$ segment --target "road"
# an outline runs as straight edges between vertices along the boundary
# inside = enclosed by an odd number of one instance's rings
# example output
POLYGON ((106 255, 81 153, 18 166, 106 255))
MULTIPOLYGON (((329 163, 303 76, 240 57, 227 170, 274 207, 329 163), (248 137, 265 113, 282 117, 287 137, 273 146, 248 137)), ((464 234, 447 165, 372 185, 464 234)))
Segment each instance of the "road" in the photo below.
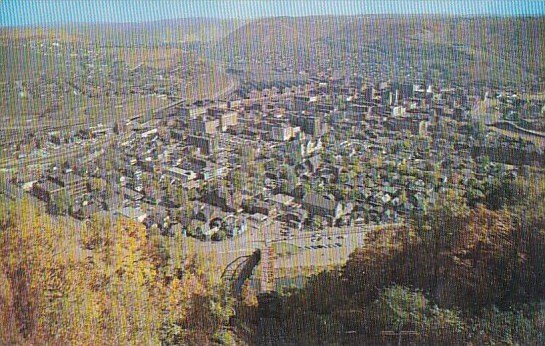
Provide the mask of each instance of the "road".
POLYGON ((314 266, 319 267, 343 264, 357 247, 363 246, 366 235, 369 231, 386 228, 407 226, 402 223, 396 223, 380 225, 371 225, 339 227, 328 227, 317 233, 326 234, 319 240, 312 241, 314 232, 302 231, 293 231, 294 238, 285 240, 280 233, 282 226, 280 222, 276 220, 269 224, 257 227, 250 221, 247 232, 237 237, 219 242, 205 242, 190 238, 185 238, 184 246, 187 251, 191 250, 209 256, 218 268, 214 269, 220 274, 226 265, 238 257, 251 254, 256 248, 265 248, 265 239, 269 240, 271 244, 277 243, 290 244, 300 249, 290 256, 280 257, 275 260, 275 268, 281 271, 296 271, 301 268, 314 266), (329 247, 325 245, 339 243, 340 247, 329 247), (314 245, 323 245, 323 248, 307 248, 314 245))
POLYGON ((230 76, 229 85, 226 87, 216 92, 209 97, 209 99, 213 100, 217 100, 223 98, 228 95, 235 91, 237 87, 238 87, 240 83, 238 79, 232 76, 230 76))
POLYGON ((28 157, 17 159, 3 159, 0 163, 0 169, 4 169, 8 170, 13 169, 19 169, 23 167, 27 167, 34 165, 42 165, 54 163, 71 159, 75 157, 80 157, 92 154, 94 152, 103 148, 108 145, 111 145, 117 141, 116 136, 111 136, 97 139, 96 142, 86 143, 82 145, 72 144, 63 148, 59 149, 46 157, 28 157))

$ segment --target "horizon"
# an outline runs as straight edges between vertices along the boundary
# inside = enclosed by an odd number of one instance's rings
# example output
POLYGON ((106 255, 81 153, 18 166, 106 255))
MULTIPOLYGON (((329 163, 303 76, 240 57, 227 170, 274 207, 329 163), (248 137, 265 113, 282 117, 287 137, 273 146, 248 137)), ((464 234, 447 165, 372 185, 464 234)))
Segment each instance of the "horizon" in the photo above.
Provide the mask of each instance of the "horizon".
POLYGON ((187 1, 183 2, 163 1, 142 1, 130 2, 131 11, 127 11, 127 1, 112 1, 108 0, 90 1, 30 1, 20 2, 12 0, 0 1, 0 27, 24 27, 96 24, 130 24, 187 19, 229 19, 251 20, 263 18, 288 17, 389 15, 405 15, 410 16, 421 15, 453 17, 537 17, 545 15, 545 1, 472 1, 460 0, 447 2, 443 1, 418 1, 410 0, 357 2, 359 1, 331 1, 324 6, 323 2, 313 0, 297 2, 293 1, 206 1, 187 1))

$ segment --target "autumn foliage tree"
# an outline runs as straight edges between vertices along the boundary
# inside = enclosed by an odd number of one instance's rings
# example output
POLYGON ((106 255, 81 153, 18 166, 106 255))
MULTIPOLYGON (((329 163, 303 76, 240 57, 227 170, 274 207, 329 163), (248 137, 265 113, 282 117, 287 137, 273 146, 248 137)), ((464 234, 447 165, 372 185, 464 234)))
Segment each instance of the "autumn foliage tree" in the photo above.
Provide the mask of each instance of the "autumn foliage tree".
POLYGON ((505 343, 542 344, 545 340, 545 314, 540 304, 545 293, 545 184, 540 179, 509 179, 496 184, 514 184, 513 191, 504 191, 499 187, 487 192, 489 205, 478 204, 472 208, 467 207, 464 197, 451 190, 439 196, 422 215, 414 215, 410 227, 368 231, 365 245, 352 253, 339 274, 336 270, 325 271, 308 282, 303 289, 291 291, 284 299, 287 308, 284 319, 297 341, 318 336, 315 342, 337 342, 340 335, 350 330, 356 336, 346 343, 378 343, 380 332, 386 330, 397 332, 410 329, 417 332, 416 341, 424 344, 505 343), (500 193, 500 199, 492 203, 491 193, 500 193))
POLYGON ((93 220, 90 225, 78 230, 40 213, 28 201, 15 205, 2 204, 0 222, 0 278, 2 282, 0 289, 0 344, 105 344, 157 344, 161 343, 208 344, 216 334, 217 339, 232 312, 230 299, 221 290, 221 285, 209 277, 202 260, 192 256, 183 256, 186 260, 176 264, 178 271, 165 270, 168 253, 160 260, 157 245, 150 241, 145 228, 140 224, 125 219, 93 220), (179 332, 173 332, 164 326, 178 328, 179 332))

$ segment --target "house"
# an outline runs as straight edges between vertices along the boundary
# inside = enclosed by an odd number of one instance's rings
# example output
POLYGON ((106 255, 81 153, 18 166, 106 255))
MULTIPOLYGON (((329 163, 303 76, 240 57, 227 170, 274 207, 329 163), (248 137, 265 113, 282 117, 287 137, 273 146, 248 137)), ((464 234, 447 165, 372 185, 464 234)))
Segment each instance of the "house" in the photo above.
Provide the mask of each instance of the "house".
POLYGON ((220 121, 217 119, 213 119, 198 118, 190 120, 190 128, 193 134, 212 135, 216 133, 217 129, 220 125, 220 121))
POLYGON ((316 159, 309 160, 309 159, 302 160, 298 163, 295 163, 295 171, 297 175, 309 177, 316 173, 320 164, 319 162, 320 158, 316 159))
POLYGON ((144 195, 140 193, 130 189, 125 188, 121 190, 124 198, 129 200, 132 201, 139 201, 143 199, 144 195))
POLYGON ((74 218, 81 220, 88 219, 93 216, 93 215, 102 211, 102 207, 101 205, 96 203, 91 203, 93 204, 82 205, 78 207, 74 210, 71 213, 74 218))
POLYGON ((32 194, 45 202, 49 202, 53 199, 60 193, 66 189, 64 187, 56 183, 49 181, 45 181, 43 182, 38 182, 33 184, 32 189, 32 194))
POLYGON ((183 169, 176 167, 168 167, 164 169, 164 174, 170 177, 181 181, 181 182, 185 183, 189 181, 197 179, 197 174, 194 172, 190 170, 183 169))
POLYGON ((219 121, 222 131, 226 131, 228 127, 236 126, 238 123, 238 113, 233 111, 227 111, 219 115, 219 121))
POLYGON ((290 126, 283 125, 279 126, 273 126, 271 129, 271 139, 275 141, 286 141, 292 138, 293 136, 293 128, 290 126))
POLYGON ((131 207, 125 207, 116 212, 116 215, 119 215, 127 218, 133 220, 143 223, 147 216, 147 214, 139 209, 131 207))
POLYGON ((308 158, 304 163, 309 172, 314 173, 318 170, 321 164, 321 158, 319 155, 315 155, 308 158))
POLYGON ((209 162, 202 158, 194 157, 193 156, 186 158, 186 159, 182 164, 182 168, 188 170, 193 171, 197 173, 201 173, 206 169, 210 167, 210 166, 209 162))
POLYGON ((251 199, 253 200, 247 200, 243 201, 242 206, 245 211, 251 214, 260 214, 271 217, 276 216, 277 210, 274 204, 259 200, 251 199))
POLYGON ((87 192, 87 180, 88 179, 71 172, 69 173, 60 174, 54 175, 50 175, 48 178, 50 181, 66 189, 66 190, 71 196, 75 196, 80 195, 87 192))
POLYGON ((183 119, 187 119, 196 117, 200 115, 204 115, 206 112, 206 108, 204 107, 190 106, 185 106, 180 109, 180 114, 183 119))
POLYGON ((258 213, 256 213, 249 216, 249 221, 250 219, 253 223, 252 227, 255 228, 260 228, 263 226, 268 225, 266 224, 270 221, 267 215, 262 214, 258 213))
POLYGON ((187 138, 187 144, 194 146, 200 150, 204 155, 210 155, 217 152, 219 145, 219 141, 218 137, 214 136, 207 136, 189 135, 187 138))
POLYGON ((269 201, 273 203, 277 210, 287 211, 293 203, 294 199, 294 197, 288 195, 282 194, 277 194, 268 199, 270 200, 269 201))
POLYGON ((203 196, 202 199, 205 202, 210 204, 221 208, 226 211, 235 212, 241 212, 241 197, 240 193, 236 193, 225 188, 221 189, 216 189, 203 196))

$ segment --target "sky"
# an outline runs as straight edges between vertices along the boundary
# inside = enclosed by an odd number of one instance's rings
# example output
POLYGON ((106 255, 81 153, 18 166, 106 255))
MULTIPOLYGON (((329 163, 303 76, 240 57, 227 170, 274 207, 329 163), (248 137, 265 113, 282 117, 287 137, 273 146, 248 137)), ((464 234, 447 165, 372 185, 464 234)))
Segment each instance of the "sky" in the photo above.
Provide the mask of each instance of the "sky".
POLYGON ((51 1, 45 0, 0 0, 0 26, 36 26, 56 24, 113 22, 117 23, 153 21, 166 19, 198 17, 251 19, 263 17, 286 16, 389 14, 434 14, 471 16, 476 15, 515 16, 525 15, 530 16, 545 15, 545 1, 520 0, 516 1, 491 0, 483 1, 450 0, 440 1, 413 0, 377 1, 373 0, 361 1, 343 0, 339 1, 291 0, 287 1, 265 0, 258 1, 242 0, 221 1, 207 0, 180 0, 176 1, 150 0, 146 1, 132 0, 128 1, 122 0, 105 1, 101 0, 80 0, 76 1, 62 0, 51 1))

